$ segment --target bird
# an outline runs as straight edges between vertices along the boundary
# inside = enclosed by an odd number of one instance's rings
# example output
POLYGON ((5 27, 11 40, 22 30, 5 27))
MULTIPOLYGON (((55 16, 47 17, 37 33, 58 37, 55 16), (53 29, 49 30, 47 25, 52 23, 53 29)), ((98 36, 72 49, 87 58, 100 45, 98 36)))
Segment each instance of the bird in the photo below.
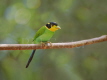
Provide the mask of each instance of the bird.
MULTIPOLYGON (((49 41, 57 30, 62 28, 59 26, 58 25, 56 22, 50 22, 40 28, 36 33, 33 40, 34 44, 46 43, 47 42, 52 43, 50 42, 49 41)), ((34 55, 36 51, 36 50, 35 48, 32 52, 30 57, 26 65, 26 67, 27 69, 29 65, 32 60, 34 55)))

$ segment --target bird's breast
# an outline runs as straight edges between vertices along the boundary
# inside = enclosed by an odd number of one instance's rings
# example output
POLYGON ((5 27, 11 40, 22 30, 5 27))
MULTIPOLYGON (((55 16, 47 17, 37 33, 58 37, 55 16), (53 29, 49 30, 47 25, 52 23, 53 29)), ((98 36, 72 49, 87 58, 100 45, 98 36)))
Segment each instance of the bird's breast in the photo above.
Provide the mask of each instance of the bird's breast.
POLYGON ((35 40, 38 42, 45 42, 50 40, 54 34, 54 32, 46 32, 40 36, 35 40))

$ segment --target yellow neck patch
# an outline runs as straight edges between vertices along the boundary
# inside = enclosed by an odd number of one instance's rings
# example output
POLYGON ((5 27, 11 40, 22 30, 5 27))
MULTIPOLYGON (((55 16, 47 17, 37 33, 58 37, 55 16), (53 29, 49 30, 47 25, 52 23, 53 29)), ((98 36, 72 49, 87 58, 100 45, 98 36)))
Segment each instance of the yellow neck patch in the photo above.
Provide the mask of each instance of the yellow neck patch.
POLYGON ((55 32, 53 31, 59 30, 57 28, 53 27, 48 30, 55 32))

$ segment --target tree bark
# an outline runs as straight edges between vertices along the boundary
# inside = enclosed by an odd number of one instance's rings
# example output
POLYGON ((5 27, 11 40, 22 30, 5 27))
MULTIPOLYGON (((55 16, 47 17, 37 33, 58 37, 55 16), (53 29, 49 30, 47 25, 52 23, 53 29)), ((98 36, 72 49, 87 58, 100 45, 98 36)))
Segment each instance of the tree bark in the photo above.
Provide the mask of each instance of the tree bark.
POLYGON ((107 35, 103 35, 103 36, 90 39, 78 41, 73 42, 59 43, 51 43, 53 44, 48 43, 48 44, 44 46, 40 44, 0 44, 0 50, 29 50, 34 49, 32 50, 37 49, 47 49, 60 48, 73 48, 83 46, 92 44, 102 42, 107 41, 107 35))

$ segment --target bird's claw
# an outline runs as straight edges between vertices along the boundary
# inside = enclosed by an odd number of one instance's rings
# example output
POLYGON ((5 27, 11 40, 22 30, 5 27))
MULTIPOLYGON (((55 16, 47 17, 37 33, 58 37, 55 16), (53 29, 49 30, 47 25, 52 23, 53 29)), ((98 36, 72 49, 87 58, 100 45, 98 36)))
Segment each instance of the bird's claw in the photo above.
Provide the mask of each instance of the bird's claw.
POLYGON ((42 47, 46 48, 46 45, 47 47, 49 42, 50 45, 50 47, 52 47, 52 43, 48 41, 48 42, 41 42, 42 47))
POLYGON ((46 42, 50 44, 50 48, 51 47, 53 46, 51 42, 47 41, 49 42, 46 42))
POLYGON ((41 45, 44 47, 47 45, 43 42, 41 42, 41 45))

